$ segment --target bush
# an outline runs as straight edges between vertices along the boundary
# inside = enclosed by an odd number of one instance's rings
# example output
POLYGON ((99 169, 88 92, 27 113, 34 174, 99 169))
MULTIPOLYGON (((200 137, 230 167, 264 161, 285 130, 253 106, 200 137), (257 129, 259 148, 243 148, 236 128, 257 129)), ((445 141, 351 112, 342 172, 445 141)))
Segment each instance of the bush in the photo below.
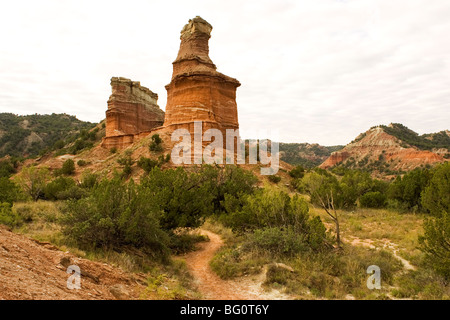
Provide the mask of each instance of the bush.
POLYGON ((10 177, 14 172, 15 174, 16 170, 13 163, 8 159, 9 160, 1 160, 0 163, 0 177, 10 177))
POLYGON ((244 255, 243 251, 236 248, 221 248, 213 258, 210 263, 211 268, 220 278, 224 279, 228 279, 240 276, 252 274, 257 274, 261 272, 261 266, 266 263, 267 263, 266 259, 259 257, 253 257, 251 254, 246 256, 244 255))
POLYGON ((171 234, 169 246, 173 254, 182 254, 191 251, 195 250, 195 245, 200 242, 209 241, 209 240, 206 236, 202 235, 191 234, 186 232, 176 233, 171 234))
POLYGON ((74 155, 78 153, 80 151, 84 149, 91 148, 93 147, 93 143, 88 141, 87 142, 88 137, 83 137, 78 139, 77 139, 73 145, 69 148, 69 152, 74 155))
POLYGON ((2 202, 0 204, 0 224, 3 224, 8 226, 12 228, 15 227, 20 226, 23 222, 19 215, 14 211, 13 212, 12 207, 10 203, 2 202))
POLYGON ((76 199, 80 199, 88 195, 87 191, 84 189, 76 185, 75 185, 68 188, 57 193, 57 199, 60 200, 76 199))
POLYGON ((87 163, 87 161, 81 159, 77 161, 77 165, 81 167, 86 165, 87 163))
POLYGON ((148 173, 155 167, 159 166, 159 162, 155 160, 148 158, 144 157, 140 157, 137 163, 137 165, 141 168, 147 173, 148 173))
POLYGON ((131 175, 132 171, 132 169, 130 165, 128 164, 126 164, 123 169, 122 176, 122 178, 127 178, 131 175))
POLYGON ((130 153, 128 149, 127 152, 125 152, 124 156, 122 156, 117 159, 117 163, 123 166, 130 166, 134 164, 134 160, 131 157, 131 151, 130 153))
POLYGON ((257 229, 252 233, 249 234, 245 246, 251 249, 261 250, 267 252, 268 252, 274 256, 292 256, 299 252, 304 251, 308 248, 305 236, 294 231, 294 229, 290 227, 284 229, 277 227, 257 229))
POLYGON ((425 189, 422 195, 422 202, 424 209, 428 211, 433 217, 424 222, 424 235, 419 238, 422 250, 426 253, 429 262, 434 269, 448 280, 450 280, 450 163, 445 163, 435 168, 429 184, 425 189))
POLYGON ((75 173, 75 164, 73 160, 72 159, 68 159, 63 163, 60 173, 66 175, 71 175, 75 173))
POLYGON ((62 149, 65 145, 65 144, 64 140, 60 139, 61 140, 58 140, 54 143, 53 148, 55 150, 62 149))
POLYGON ((429 219, 424 222, 424 235, 419 237, 421 248, 426 254, 428 263, 440 274, 448 280, 450 280, 450 212, 443 212, 440 218, 429 219))
POLYGON ((99 175, 90 171, 85 171, 82 173, 80 186, 83 188, 87 189, 91 189, 97 185, 99 177, 99 175))
POLYGON ((160 212, 153 202, 149 193, 145 188, 135 185, 132 180, 126 184, 120 177, 116 177, 111 180, 104 180, 94 187, 89 197, 69 201, 64 209, 66 215, 63 221, 64 226, 63 233, 82 247, 94 247, 117 248, 128 245, 144 249, 148 252, 160 257, 166 255, 169 239, 166 233, 159 227, 160 212))
POLYGON ((279 183, 281 181, 281 177, 274 175, 269 175, 268 178, 270 182, 275 183, 279 183))
POLYGON ((295 168, 290 171, 289 170, 289 174, 292 178, 296 179, 300 179, 303 178, 305 169, 300 165, 299 165, 295 167, 295 168))
POLYGON ((238 167, 234 165, 228 165, 222 169, 208 165, 202 167, 201 175, 203 180, 208 184, 209 191, 213 196, 213 212, 218 216, 226 212, 233 212, 241 209, 244 203, 244 199, 246 195, 253 194, 258 180, 251 172, 238 167))
MULTIPOLYGON (((259 229, 263 230, 267 228, 273 233, 275 229, 271 230, 271 228, 278 228, 281 230, 291 230, 299 236, 307 247, 316 250, 322 248, 325 243, 326 233, 326 229, 319 217, 310 218, 309 213, 309 208, 307 202, 296 195, 291 198, 287 193, 280 191, 263 189, 251 195, 246 195, 244 204, 240 210, 228 212, 225 214, 221 215, 220 219, 224 225, 231 228, 238 233, 255 232, 259 229)), ((258 231, 260 235, 262 231, 258 231)))
POLYGON ((149 146, 150 151, 160 152, 163 151, 162 143, 162 139, 160 138, 159 134, 153 134, 151 138, 152 141, 149 146))
POLYGON ((163 170, 157 167, 151 170, 147 176, 142 179, 141 185, 149 191, 149 199, 157 206, 158 210, 162 212, 161 225, 165 230, 171 230, 180 227, 194 228, 200 226, 206 217, 212 213, 213 207, 212 203, 214 198, 207 180, 205 176, 200 173, 194 172, 188 172, 182 168, 163 170))
POLYGON ((361 207, 368 208, 382 208, 386 206, 387 196, 378 191, 374 192, 368 192, 361 196, 359 200, 360 202, 361 207))
POLYGON ((432 177, 428 186, 424 190, 422 194, 421 202, 424 209, 428 211, 432 215, 436 217, 440 217, 444 212, 450 212, 450 161, 435 168, 432 177))
POLYGON ((72 187, 75 187, 75 182, 72 178, 66 177, 58 177, 46 185, 44 189, 45 198, 49 200, 61 200, 61 193, 64 192, 72 187))
POLYGON ((37 201, 40 198, 44 196, 44 189, 47 183, 50 179, 50 173, 47 167, 39 168, 34 166, 30 166, 23 169, 19 175, 15 178, 17 182, 22 188, 23 190, 31 196, 33 200, 37 201))
POLYGON ((4 202, 12 204, 15 201, 19 198, 20 198, 20 190, 18 186, 12 181, 9 178, 3 177, 1 178, 0 179, 0 203, 4 203, 4 202))
POLYGON ((387 193, 388 199, 397 200, 397 201, 405 203, 409 210, 418 211, 423 211, 421 200, 421 194, 429 182, 431 177, 430 170, 426 169, 416 169, 406 174, 402 177, 398 176, 389 186, 387 193))
POLYGON ((126 150, 124 156, 122 156, 119 158, 117 160, 118 163, 123 166, 122 177, 123 178, 127 178, 131 175, 132 171, 132 167, 130 167, 134 164, 134 160, 131 157, 131 150, 126 150))

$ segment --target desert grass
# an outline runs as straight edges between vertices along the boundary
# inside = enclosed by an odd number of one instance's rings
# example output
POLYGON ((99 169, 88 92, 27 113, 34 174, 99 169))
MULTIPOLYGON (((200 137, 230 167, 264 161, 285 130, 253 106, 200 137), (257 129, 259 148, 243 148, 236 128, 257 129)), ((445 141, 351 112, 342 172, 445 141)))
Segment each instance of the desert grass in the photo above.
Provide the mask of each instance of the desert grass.
MULTIPOLYGON (((432 299, 436 300, 450 299, 450 286, 443 278, 435 274, 428 265, 424 255, 419 248, 418 238, 423 232, 422 228, 425 215, 395 212, 387 209, 357 209, 353 211, 338 211, 340 222, 341 236, 344 244, 342 250, 334 250, 322 252, 303 252, 293 257, 275 257, 269 252, 262 252, 257 250, 243 251, 245 238, 235 239, 228 233, 228 245, 218 251, 211 264, 212 269, 220 276, 227 279, 260 272, 267 269, 265 285, 269 291, 271 288, 282 290, 301 299, 432 299), (382 288, 378 290, 370 290, 367 286, 367 268, 371 265, 378 265, 381 270, 382 288), (281 262, 293 268, 294 272, 276 268, 264 268, 274 262, 281 262)), ((321 217, 331 236, 334 236, 335 226, 324 210, 311 206, 310 213, 321 217)), ((209 230, 221 230, 221 226, 216 226, 209 230)), ((213 225, 218 223, 209 221, 213 225)))

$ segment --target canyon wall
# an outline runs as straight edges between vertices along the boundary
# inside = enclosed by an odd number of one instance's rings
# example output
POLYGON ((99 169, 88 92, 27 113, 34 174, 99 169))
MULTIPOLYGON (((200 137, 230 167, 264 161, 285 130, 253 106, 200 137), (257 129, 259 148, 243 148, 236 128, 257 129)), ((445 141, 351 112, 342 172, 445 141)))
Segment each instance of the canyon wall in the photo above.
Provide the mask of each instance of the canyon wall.
POLYGON ((432 165, 436 163, 444 162, 445 160, 441 155, 427 150, 420 150, 415 147, 408 145, 397 138, 387 133, 380 127, 374 127, 359 136, 352 142, 339 151, 332 153, 333 154, 318 167, 327 169, 350 160, 356 162, 366 163, 364 166, 370 165, 372 163, 384 163, 385 169, 407 171, 428 164, 432 165))

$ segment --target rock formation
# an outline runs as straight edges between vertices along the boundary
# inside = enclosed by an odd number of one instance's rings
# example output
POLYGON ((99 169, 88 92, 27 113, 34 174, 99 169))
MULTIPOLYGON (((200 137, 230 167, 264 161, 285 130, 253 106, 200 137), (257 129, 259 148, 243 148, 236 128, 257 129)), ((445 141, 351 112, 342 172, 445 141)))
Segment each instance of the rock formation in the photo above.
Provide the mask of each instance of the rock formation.
POLYGON ((329 168, 334 166, 344 161, 351 156, 350 155, 348 152, 344 151, 335 151, 337 152, 333 152, 320 166, 322 168, 329 168))
POLYGON ((220 129, 225 136, 225 129, 239 129, 236 99, 236 89, 241 85, 237 80, 216 71, 216 67, 209 57, 209 47, 208 43, 212 28, 208 22, 197 16, 184 26, 181 32, 181 43, 177 58, 173 63, 173 73, 171 81, 166 87, 167 93, 167 101, 164 126, 173 130, 180 128, 185 128, 193 132, 194 121, 203 121, 203 131, 212 128, 220 129))
POLYGON ((445 160, 442 156, 433 152, 426 150, 420 150, 416 147, 410 146, 401 140, 385 132, 382 127, 374 127, 360 135, 352 142, 339 151, 332 153, 330 157, 321 164, 320 167, 326 169, 348 161, 353 161, 356 165, 369 166, 374 165, 381 166, 385 169, 394 170, 410 170, 423 165, 444 162, 445 160))
POLYGON ((151 131, 168 134, 179 128, 188 129, 190 133, 194 133, 194 121, 202 121, 202 132, 211 128, 220 129, 225 137, 226 129, 239 129, 236 99, 236 90, 240 85, 239 81, 216 71, 216 67, 209 57, 209 47, 208 43, 212 27, 209 23, 197 16, 184 26, 181 32, 181 42, 177 58, 173 63, 173 73, 171 81, 166 87, 168 96, 165 114, 157 105, 157 95, 146 88, 141 86, 139 82, 135 82, 125 78, 111 78, 112 94, 108 101, 108 109, 106 113, 106 135, 101 146, 108 148, 114 147, 119 148, 125 147, 142 137, 148 135, 151 131))
POLYGON ((147 135, 151 130, 162 125, 164 117, 164 112, 158 107, 157 102, 158 96, 147 88, 140 85, 140 82, 132 81, 128 79, 120 77, 113 77, 111 80, 112 93, 108 101, 108 108, 106 112, 106 135, 101 145, 107 148, 122 148, 131 144, 138 138, 143 135, 147 135))

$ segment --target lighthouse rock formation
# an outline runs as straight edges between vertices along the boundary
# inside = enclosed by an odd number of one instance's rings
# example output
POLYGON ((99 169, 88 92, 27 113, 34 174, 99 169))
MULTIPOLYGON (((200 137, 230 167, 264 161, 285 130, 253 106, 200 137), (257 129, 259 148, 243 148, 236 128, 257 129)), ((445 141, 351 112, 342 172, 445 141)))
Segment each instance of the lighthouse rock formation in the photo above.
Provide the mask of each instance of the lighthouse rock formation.
POLYGON ((227 129, 239 129, 236 99, 236 90, 240 85, 239 81, 217 71, 215 66, 209 56, 209 40, 211 36, 212 26, 202 18, 197 16, 189 21, 183 28, 180 37, 181 41, 178 54, 173 64, 173 73, 170 83, 165 87, 167 91, 167 102, 165 113, 156 105, 157 95, 136 82, 123 78, 112 78, 111 83, 113 92, 108 102, 108 109, 106 113, 106 136, 103 141, 102 146, 109 148, 113 147, 120 148, 128 146, 137 140, 154 132, 159 132, 167 134, 177 129, 187 129, 190 133, 194 133, 194 122, 201 121, 203 131, 213 128, 221 131, 225 137, 227 129))
POLYGON ((239 81, 218 72, 214 64, 209 57, 209 47, 208 42, 211 36, 212 25, 199 17, 190 20, 181 31, 181 43, 177 58, 173 63, 173 73, 171 81, 166 87, 167 91, 167 101, 164 126, 174 129, 185 128, 192 132, 194 121, 202 121, 204 130, 211 128, 219 129, 225 134, 226 129, 239 129, 236 99, 236 90, 240 85, 239 81))

